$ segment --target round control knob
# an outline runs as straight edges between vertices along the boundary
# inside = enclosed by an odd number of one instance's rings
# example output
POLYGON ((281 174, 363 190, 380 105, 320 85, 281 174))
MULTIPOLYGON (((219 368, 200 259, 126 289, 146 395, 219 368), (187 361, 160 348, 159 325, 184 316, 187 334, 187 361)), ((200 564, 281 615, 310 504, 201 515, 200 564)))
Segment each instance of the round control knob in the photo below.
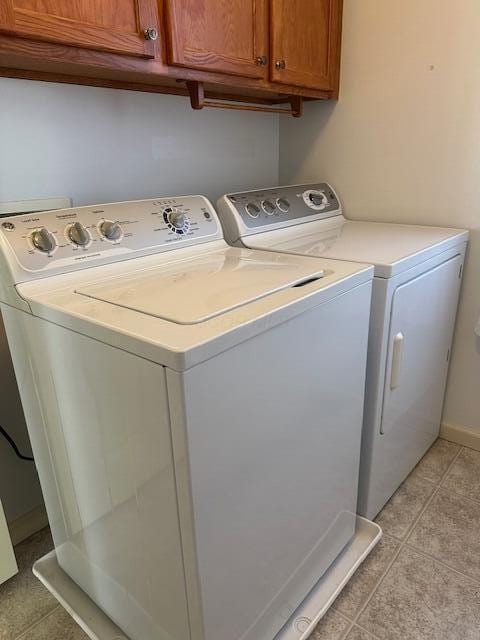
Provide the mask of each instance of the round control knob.
POLYGON ((257 204, 253 202, 249 202, 245 207, 246 212, 250 217, 254 218, 258 218, 259 215, 261 210, 257 204))
POLYGON ((123 235, 123 231, 121 226, 118 222, 114 222, 109 220, 104 220, 100 225, 100 232, 102 236, 109 240, 113 242, 117 241, 121 239, 123 235))
POLYGON ((70 226, 68 230, 68 236, 71 242, 76 245, 84 247, 88 245, 91 239, 89 234, 85 227, 79 222, 76 222, 70 226))
POLYGON ((31 235, 31 239, 33 244, 36 249, 44 253, 51 253, 56 247, 56 241, 54 235, 44 227, 43 228, 33 231, 31 235))
POLYGON ((185 213, 178 211, 172 211, 169 215, 168 219, 171 225, 176 229, 183 229, 186 225, 188 221, 187 215, 185 213))
POLYGON ((264 200, 261 204, 263 210, 264 210, 267 215, 272 215, 275 213, 276 207, 274 203, 270 200, 264 200))
POLYGON ((303 193, 303 198, 305 203, 311 208, 318 211, 322 210, 326 208, 328 204, 328 199, 326 195, 323 191, 317 190, 308 190, 303 193))
POLYGON ((288 199, 281 197, 282 198, 278 198, 276 202, 277 206, 281 211, 285 213, 289 211, 290 207, 290 203, 288 199))

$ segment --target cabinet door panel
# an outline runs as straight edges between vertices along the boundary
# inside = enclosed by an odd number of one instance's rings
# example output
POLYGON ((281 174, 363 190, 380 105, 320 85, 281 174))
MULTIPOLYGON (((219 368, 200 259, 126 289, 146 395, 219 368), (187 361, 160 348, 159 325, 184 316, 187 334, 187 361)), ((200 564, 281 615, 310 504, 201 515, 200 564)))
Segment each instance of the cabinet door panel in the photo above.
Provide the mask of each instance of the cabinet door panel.
POLYGON ((0 12, 0 31, 12 32, 19 36, 94 49, 144 57, 154 57, 155 53, 154 43, 145 39, 144 30, 148 27, 157 27, 158 20, 155 0, 72 0, 68 3, 63 0, 4 0, 0 12))
POLYGON ((340 39, 342 0, 275 0, 271 0, 271 41, 272 45, 271 68, 271 77, 273 81, 315 89, 326 90, 334 89, 338 70, 340 39), (280 67, 275 63, 280 63, 280 67))
POLYGON ((267 66, 256 64, 256 57, 267 56, 267 9, 266 0, 167 0, 167 29, 169 36, 168 56, 170 64, 191 68, 257 78, 266 77, 267 66))

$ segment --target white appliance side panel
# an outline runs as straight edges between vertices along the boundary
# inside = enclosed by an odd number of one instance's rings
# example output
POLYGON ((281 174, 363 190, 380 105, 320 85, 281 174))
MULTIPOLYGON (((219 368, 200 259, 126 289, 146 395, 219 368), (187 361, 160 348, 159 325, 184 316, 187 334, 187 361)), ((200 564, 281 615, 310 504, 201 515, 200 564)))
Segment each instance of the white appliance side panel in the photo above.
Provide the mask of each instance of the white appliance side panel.
MULTIPOLYGON (((23 339, 31 358, 31 369, 35 387, 30 393, 37 395, 41 417, 25 411, 35 455, 43 477, 53 477, 63 518, 63 527, 51 522, 59 564, 72 578, 111 618, 128 636, 145 640, 186 640, 190 638, 176 496, 165 373, 163 367, 16 310, 24 323, 23 339)), ((55 503, 48 513, 59 510, 55 503)), ((28 397, 25 404, 35 403, 28 397)), ((21 348, 12 350, 21 355, 21 348)), ((47 508, 51 502, 46 494, 47 508)))
POLYGON ((380 440, 384 440, 384 464, 388 466, 388 471, 385 475, 382 490, 391 494, 406 476, 438 436, 452 339, 461 280, 460 271, 464 255, 459 255, 397 288, 393 297, 389 336, 381 434, 380 440))
MULTIPOLYGON (((43 501, 35 465, 18 458, 6 440, 2 438, 0 442, 0 483, 4 510, 8 521, 11 522, 42 505, 43 501)), ((9 348, 5 333, 3 320, 0 313, 0 372, 1 386, 0 423, 13 438, 24 455, 31 455, 31 447, 28 435, 9 348)))
MULTIPOLYGON (((40 403, 34 378, 32 363, 28 345, 28 337, 32 320, 30 315, 7 305, 0 304, 15 373, 30 440, 34 453, 35 463, 48 516, 49 523, 55 539, 61 541, 66 540, 65 519, 62 504, 62 496, 56 474, 61 474, 63 470, 54 466, 54 452, 50 450, 50 446, 47 437, 47 431, 43 409, 40 403)), ((50 429, 55 428, 51 422, 50 429)), ((67 490, 64 485, 62 491, 67 490)))
POLYGON ((371 481, 373 475, 374 453, 377 441, 380 437, 380 431, 383 403, 383 393, 385 378, 385 369, 388 350, 388 341, 390 313, 392 294, 391 280, 375 277, 373 280, 368 347, 365 398, 360 465, 359 490, 357 512, 365 517, 374 517, 376 513, 370 516, 369 503, 374 492, 371 481))
POLYGON ((0 585, 16 574, 18 570, 15 556, 1 501, 0 502, 0 585))
MULTIPOLYGON (((196 548, 199 575, 190 577, 190 592, 199 584, 205 630, 192 629, 192 637, 213 640, 250 640, 273 638, 354 533, 371 287, 369 282, 181 374, 167 370, 169 392, 175 403, 171 411, 176 469, 184 515, 182 538, 196 548), (193 531, 187 531, 192 507, 195 526, 193 531)), ((195 557, 187 548, 186 557, 195 557)))

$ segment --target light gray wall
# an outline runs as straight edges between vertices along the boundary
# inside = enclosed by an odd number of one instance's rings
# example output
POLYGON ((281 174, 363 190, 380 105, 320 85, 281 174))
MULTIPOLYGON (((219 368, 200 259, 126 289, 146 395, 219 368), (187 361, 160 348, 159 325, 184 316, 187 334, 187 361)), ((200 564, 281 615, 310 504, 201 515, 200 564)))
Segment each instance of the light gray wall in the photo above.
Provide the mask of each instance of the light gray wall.
MULTIPOLYGON (((206 109, 202 112, 192 112, 187 98, 105 89, 7 79, 0 79, 0 202, 58 196, 70 196, 75 205, 172 195, 205 194, 213 200, 225 192, 276 183, 278 178, 278 116, 206 109)), ((35 481, 33 464, 16 460, 7 443, 0 439, 0 492, 8 519, 13 520, 32 509, 40 499, 35 481)), ((9 368, 4 366, 0 374, 0 417, 23 450, 29 449, 23 424, 18 417, 17 397, 12 392, 13 377, 9 368)), ((4 357, 6 347, 0 321, 0 350, 4 357)))
POLYGON ((295 121, 281 118, 280 123, 280 179, 282 183, 322 180, 331 181, 342 198, 347 216, 353 218, 468 228, 472 230, 471 242, 459 312, 446 399, 444 422, 480 433, 480 340, 474 336, 474 327, 480 312, 480 291, 478 275, 480 268, 480 78, 478 71, 480 56, 480 3, 476 0, 462 0, 461 9, 449 0, 345 0, 340 102, 307 104, 304 118, 295 121))
POLYGON ((213 199, 226 191, 254 187, 276 182, 278 174, 278 115, 209 109, 199 112, 192 111, 187 98, 116 90, 8 79, 0 79, 0 201, 50 196, 71 196, 77 205, 168 195, 205 194, 213 199))

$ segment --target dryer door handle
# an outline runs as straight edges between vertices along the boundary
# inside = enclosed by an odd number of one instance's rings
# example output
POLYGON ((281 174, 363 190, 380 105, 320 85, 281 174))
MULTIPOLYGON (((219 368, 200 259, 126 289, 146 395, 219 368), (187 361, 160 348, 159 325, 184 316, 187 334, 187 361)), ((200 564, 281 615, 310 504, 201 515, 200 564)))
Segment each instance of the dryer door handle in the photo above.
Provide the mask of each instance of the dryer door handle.
POLYGON ((404 341, 405 338, 403 333, 399 331, 395 336, 393 340, 393 344, 392 361, 391 368, 390 389, 393 390, 397 388, 399 383, 400 372, 402 360, 404 341))

